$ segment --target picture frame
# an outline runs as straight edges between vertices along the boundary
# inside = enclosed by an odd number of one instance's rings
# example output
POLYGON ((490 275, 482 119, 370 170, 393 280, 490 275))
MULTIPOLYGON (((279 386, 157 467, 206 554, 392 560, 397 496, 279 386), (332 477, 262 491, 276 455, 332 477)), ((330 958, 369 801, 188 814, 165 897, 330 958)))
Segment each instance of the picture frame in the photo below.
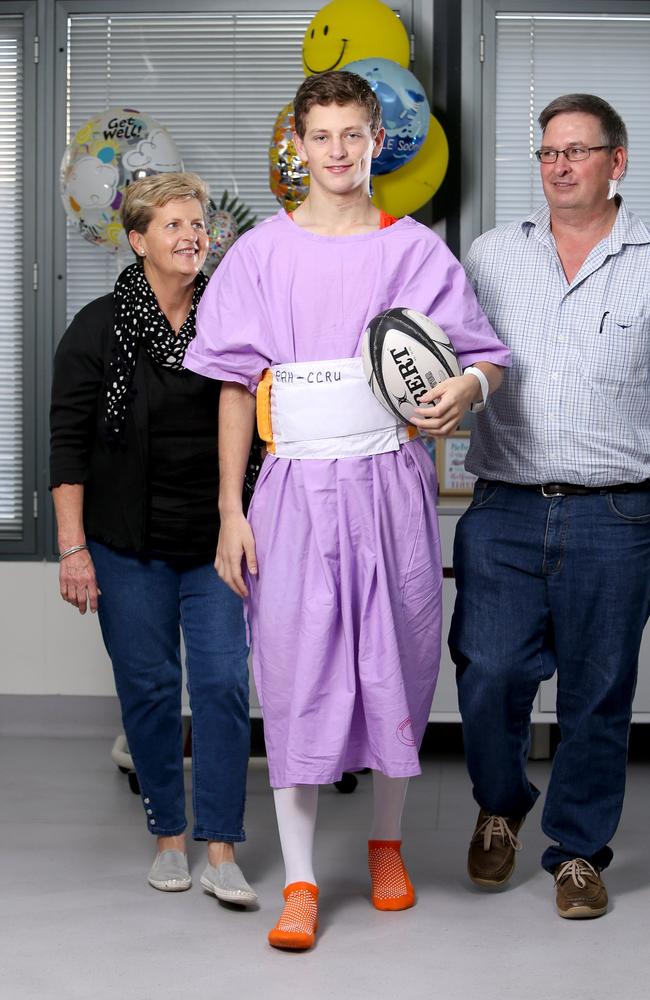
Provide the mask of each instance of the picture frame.
POLYGON ((472 496, 474 485, 477 477, 465 470, 465 458, 469 447, 470 435, 469 430, 459 430, 454 432, 446 438, 438 440, 436 444, 436 466, 439 488, 439 495, 444 496, 472 496))

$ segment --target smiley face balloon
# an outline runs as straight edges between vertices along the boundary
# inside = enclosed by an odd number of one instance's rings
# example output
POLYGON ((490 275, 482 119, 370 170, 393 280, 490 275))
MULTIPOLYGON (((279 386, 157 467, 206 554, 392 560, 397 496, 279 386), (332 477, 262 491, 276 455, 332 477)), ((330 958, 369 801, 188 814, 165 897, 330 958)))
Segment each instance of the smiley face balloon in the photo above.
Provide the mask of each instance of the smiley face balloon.
POLYGON ((303 65, 306 76, 342 68, 343 64, 366 58, 385 58, 408 68, 410 53, 410 45, 407 33, 402 23, 390 8, 379 0, 332 0, 316 14, 308 26, 303 43, 303 65))

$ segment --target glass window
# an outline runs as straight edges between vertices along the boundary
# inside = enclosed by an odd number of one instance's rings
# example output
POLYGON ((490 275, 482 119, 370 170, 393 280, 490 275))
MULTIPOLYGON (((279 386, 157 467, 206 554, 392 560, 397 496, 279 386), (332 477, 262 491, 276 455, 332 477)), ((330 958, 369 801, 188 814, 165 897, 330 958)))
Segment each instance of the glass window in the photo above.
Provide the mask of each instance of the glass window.
POLYGON ((629 172, 620 190, 633 212, 650 222, 650 141, 647 125, 647 96, 650 91, 650 15, 529 14, 496 12, 496 140, 495 225, 505 224, 524 216, 544 201, 535 153, 541 139, 537 116, 551 100, 565 93, 593 93, 608 101, 622 116, 629 133, 629 172))
POLYGON ((24 369, 23 326, 24 223, 23 210, 23 22, 22 16, 0 16, 0 271, 2 278, 0 285, 0 540, 21 540, 24 531, 23 474, 24 425, 23 420, 23 373, 24 369))
MULTIPOLYGON (((267 153, 273 121, 280 110, 293 96, 304 76, 301 60, 302 38, 318 6, 295 12, 253 12, 159 13, 103 16, 71 15, 68 20, 68 88, 67 101, 68 143, 82 124, 109 106, 133 107, 152 116, 170 132, 183 157, 185 169, 197 172, 209 183, 212 195, 218 200, 224 190, 239 197, 261 219, 277 211, 279 206, 269 189, 267 153)), ((67 233, 67 321, 88 301, 112 289, 119 269, 133 258, 119 259, 82 239, 71 223, 67 233)))

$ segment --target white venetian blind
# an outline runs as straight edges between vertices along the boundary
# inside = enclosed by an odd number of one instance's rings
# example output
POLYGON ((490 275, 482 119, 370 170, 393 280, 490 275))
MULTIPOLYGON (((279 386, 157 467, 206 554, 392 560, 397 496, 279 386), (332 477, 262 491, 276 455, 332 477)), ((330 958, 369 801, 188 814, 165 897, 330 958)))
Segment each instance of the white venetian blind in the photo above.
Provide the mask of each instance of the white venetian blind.
POLYGON ((608 101, 622 117, 628 129, 630 168, 621 190, 631 210, 650 223, 650 131, 648 127, 648 96, 650 92, 650 16, 530 15, 498 13, 496 27, 496 166, 495 225, 502 225, 524 216, 544 201, 534 150, 540 146, 541 135, 537 120, 539 113, 554 98, 567 93, 592 93, 608 101))
POLYGON ((23 85, 22 58, 22 17, 0 16, 0 273, 2 277, 0 284, 0 539, 20 539, 23 527, 23 287, 22 278, 23 254, 23 162, 22 107, 23 85))
MULTIPOLYGON (((303 77, 301 54, 304 32, 318 5, 299 12, 228 12, 192 14, 149 14, 106 16, 72 15, 68 22, 68 141, 85 122, 111 105, 135 108, 155 118, 171 133, 183 157, 185 169, 199 173, 208 183, 216 200, 225 189, 245 202, 260 219, 277 211, 279 206, 268 187, 267 149, 276 115, 293 96, 303 77)), ((112 289, 119 269, 134 258, 119 261, 101 248, 85 242, 69 223, 67 237, 67 307, 68 321, 86 302, 112 289)))

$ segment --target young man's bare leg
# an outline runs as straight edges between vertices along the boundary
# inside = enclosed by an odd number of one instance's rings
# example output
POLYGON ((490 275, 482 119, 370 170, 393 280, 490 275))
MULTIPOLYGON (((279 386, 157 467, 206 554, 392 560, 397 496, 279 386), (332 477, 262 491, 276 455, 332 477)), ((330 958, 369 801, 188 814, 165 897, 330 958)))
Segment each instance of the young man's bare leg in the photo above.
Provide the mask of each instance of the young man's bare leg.
POLYGON ((373 821, 370 834, 370 840, 384 840, 388 841, 401 839, 401 823, 404 804, 409 782, 409 778, 391 778, 378 771, 373 771, 373 821))
POLYGON ((295 882, 316 883, 313 867, 313 846, 318 804, 318 785, 298 785, 292 787, 273 789, 278 828, 285 867, 285 886, 295 882))
POLYGON ((269 933, 269 942, 275 947, 299 950, 307 948, 313 944, 317 921, 317 906, 318 890, 313 869, 313 846, 318 804, 318 785, 298 785, 291 787, 274 789, 274 797, 278 827, 285 869, 284 909, 276 925, 269 933))
POLYGON ((401 819, 409 778, 392 778, 373 770, 374 805, 372 830, 368 845, 368 861, 372 884, 371 900, 376 908, 383 910, 399 910, 411 907, 415 901, 414 890, 401 857, 401 819))

